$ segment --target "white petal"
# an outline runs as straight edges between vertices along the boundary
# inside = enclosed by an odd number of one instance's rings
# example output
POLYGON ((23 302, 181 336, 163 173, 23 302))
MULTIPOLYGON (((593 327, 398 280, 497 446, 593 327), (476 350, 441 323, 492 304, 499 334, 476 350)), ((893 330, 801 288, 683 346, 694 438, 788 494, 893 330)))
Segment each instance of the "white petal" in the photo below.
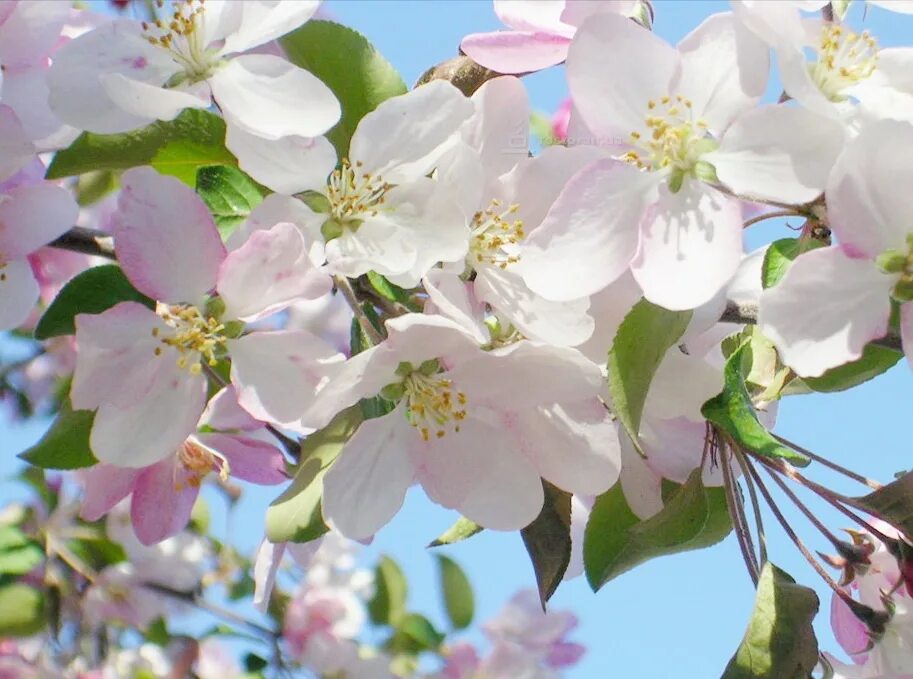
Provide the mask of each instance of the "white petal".
POLYGON ((344 357, 322 340, 306 331, 283 330, 271 332, 255 332, 227 343, 232 360, 232 383, 236 386, 239 404, 256 418, 284 425, 297 423, 312 404, 317 392, 341 366, 344 357))
POLYGON ((478 151, 484 167, 492 177, 504 174, 520 161, 528 157, 529 141, 529 102, 525 88, 518 77, 504 76, 486 82, 471 96, 477 112, 463 125, 461 132, 464 142, 478 151))
POLYGON ((350 156, 353 161, 361 161, 368 172, 380 175, 384 181, 396 184, 426 175, 432 170, 443 152, 457 140, 456 134, 461 124, 474 113, 473 103, 448 81, 435 80, 405 94, 387 99, 360 121, 351 141, 350 156))
POLYGON ((26 2, 10 3, 14 6, 9 14, 0 24, 0 61, 7 67, 37 62, 52 51, 58 41, 62 29, 70 14, 68 5, 54 0, 34 0, 26 2))
POLYGON ((640 249, 631 269, 647 300, 673 310, 692 309, 710 300, 730 279, 738 267, 742 253, 742 224, 739 203, 704 185, 688 182, 674 195, 662 186, 659 201, 644 220, 640 249))
POLYGON ((568 54, 566 69, 569 88, 576 107, 589 129, 599 137, 618 143, 626 143, 631 132, 644 129, 648 102, 670 94, 670 84, 680 66, 680 57, 676 50, 656 35, 625 17, 611 14, 602 14, 590 18, 577 32, 568 54))
POLYGON ((236 231, 228 241, 230 249, 236 249, 242 245, 250 234, 257 230, 269 229, 281 222, 291 222, 301 229, 310 245, 312 260, 316 266, 324 262, 323 249, 323 238, 320 232, 320 227, 326 219, 325 215, 313 212, 303 201, 280 194, 271 194, 252 210, 247 219, 236 231))
POLYGON ((268 231, 258 230, 251 235, 245 244, 228 255, 220 267, 217 289, 226 306, 226 317, 251 322, 285 308, 299 299, 317 299, 332 290, 332 280, 326 273, 317 269, 310 261, 306 241, 296 226, 288 222, 278 224, 268 231))
POLYGON ((78 216, 78 206, 70 193, 64 188, 48 182, 38 182, 17 187, 8 193, 0 205, 0 258, 17 259, 23 258, 61 235, 74 225, 78 216))
POLYGON ((474 288, 477 297, 489 303, 494 309, 503 313, 523 335, 533 340, 558 346, 576 346, 587 340, 592 334, 595 326, 594 320, 588 313, 589 299, 585 298, 563 302, 550 301, 530 291, 522 278, 514 271, 487 266, 478 270, 474 288))
POLYGON ((652 380, 644 409, 652 418, 667 419, 684 417, 697 422, 705 421, 700 411, 703 403, 719 393, 723 387, 723 373, 702 359, 685 354, 676 347, 672 347, 666 354, 652 380))
POLYGON ((617 431, 609 419, 605 406, 597 398, 591 400, 541 407, 535 411, 519 412, 513 429, 522 442, 524 454, 532 461, 540 476, 566 491, 576 494, 597 495, 609 489, 618 480, 621 467, 621 453, 617 431))
POLYGON ((86 33, 63 46, 57 53, 48 74, 49 102, 56 115, 64 122, 84 130, 105 134, 124 132, 144 126, 155 119, 152 115, 133 115, 114 105, 100 79, 101 74, 121 73, 126 77, 156 85, 164 83, 180 69, 164 50, 154 47, 141 38, 139 23, 127 21, 113 21, 86 33))
POLYGON ((769 67, 769 48, 742 25, 729 12, 710 16, 678 44, 682 57, 681 77, 676 87, 677 92, 691 99, 695 116, 704 119, 713 130, 722 131, 741 112, 754 106, 760 99, 766 87, 769 67))
POLYGON ((11 330, 26 321, 34 308, 39 296, 39 287, 28 261, 24 260, 12 260, 0 265, 0 330, 11 330))
POLYGON ((90 447, 99 461, 124 467, 136 468, 151 465, 173 454, 195 428, 206 403, 206 379, 200 375, 192 376, 184 372, 181 379, 173 380, 148 398, 129 408, 122 408, 110 403, 100 406, 96 414, 90 437, 90 447))
POLYGON ((414 477, 414 469, 409 453, 410 444, 416 434, 406 421, 402 406, 382 417, 368 420, 362 423, 324 477, 322 507, 324 515, 340 533, 352 539, 363 540, 372 536, 394 516, 402 505, 405 494, 414 477))
POLYGON ((35 147, 29 140, 18 118, 11 108, 5 105, 0 107, 0 182, 8 179, 32 160, 35 154, 35 147))
POLYGON ((98 77, 108 97, 118 108, 137 117, 148 116, 158 120, 171 121, 186 108, 194 108, 207 109, 211 103, 211 97, 208 87, 199 84, 187 89, 165 88, 156 83, 148 83, 128 77, 122 73, 102 73, 98 77))
POLYGON ((160 174, 149 166, 129 169, 122 178, 114 231, 116 252, 126 274, 138 289, 154 299, 169 302, 196 302, 215 287, 219 267, 227 254, 208 207, 192 189, 176 178, 160 174))
POLYGON ((907 252, 906 236, 913 231, 913 215, 907 193, 913 182, 913 166, 909 161, 908 149, 913 148, 913 125, 894 121, 881 121, 865 127, 858 136, 848 144, 839 159, 828 182, 826 194, 829 211, 829 224, 843 245, 851 247, 854 254, 874 258, 888 248, 907 252))
POLYGON ((794 204, 810 203, 823 192, 830 172, 845 142, 844 128, 840 123, 802 108, 779 105, 755 109, 738 118, 727 130, 717 151, 704 155, 701 159, 714 165, 721 181, 739 195, 794 204))
POLYGON ((569 181, 540 225, 534 229, 523 244, 524 278, 533 291, 548 299, 563 301, 584 297, 597 292, 622 275, 634 257, 640 235, 639 224, 657 178, 649 173, 642 173, 630 166, 610 159, 595 162, 582 170, 569 181), (568 276, 569 266, 575 272, 568 276))
POLYGON ((7 72, 2 81, 2 99, 4 104, 15 110, 29 139, 41 140, 58 132, 62 125, 48 104, 47 68, 42 66, 7 72))
POLYGON ((423 279, 423 285, 428 295, 429 303, 426 303, 425 313, 438 313, 459 324, 481 345, 489 342, 489 331, 482 321, 483 306, 471 291, 471 284, 463 282, 456 274, 444 272, 440 269, 431 269, 423 279))
POLYGON ((319 0, 280 0, 276 2, 265 0, 248 0, 242 3, 230 3, 240 5, 239 29, 226 38, 222 53, 242 52, 274 40, 294 30, 309 20, 317 10, 320 4, 319 0))
POLYGON ((346 229, 341 236, 326 243, 326 258, 330 272, 353 278, 374 270, 382 275, 401 274, 410 270, 416 262, 417 254, 409 237, 411 233, 401 229, 387 218, 368 218, 354 231, 346 229))
POLYGON ((842 248, 832 247, 812 251, 799 257, 776 286, 763 291, 760 302, 759 326, 763 334, 775 344, 784 363, 803 376, 819 376, 828 369, 859 358, 866 344, 871 340, 882 336, 887 332, 890 313, 890 293, 896 278, 883 274, 870 260, 850 258, 842 248))
POLYGON ((249 133, 269 139, 277 139, 288 136, 315 137, 323 134, 339 120, 341 110, 335 96, 325 84, 310 73, 279 57, 262 54, 251 54, 234 57, 215 72, 208 80, 214 97, 226 118, 249 133))
POLYGON ((651 468, 635 449, 627 434, 622 431, 619 435, 621 442, 622 466, 620 477, 620 481, 625 498, 632 512, 641 519, 646 519, 662 510, 664 505, 661 492, 661 479, 651 468))
POLYGON ((573 36, 573 28, 562 21, 562 15, 566 10, 567 3, 560 0, 494 0, 493 5, 495 13, 506 26, 518 30, 546 33, 564 34, 568 37, 573 36))
POLYGON ((230 152, 237 157, 240 168, 258 182, 277 192, 290 195, 305 190, 325 190, 327 177, 336 165, 337 158, 334 146, 323 136, 309 138, 294 136, 271 140, 256 136, 233 124, 228 120, 225 143, 230 152))
POLYGON ((576 348, 591 360, 600 365, 605 363, 619 326, 631 309, 642 297, 642 291, 630 272, 626 272, 614 282, 590 298, 590 315, 595 319, 595 327, 591 338, 576 348))

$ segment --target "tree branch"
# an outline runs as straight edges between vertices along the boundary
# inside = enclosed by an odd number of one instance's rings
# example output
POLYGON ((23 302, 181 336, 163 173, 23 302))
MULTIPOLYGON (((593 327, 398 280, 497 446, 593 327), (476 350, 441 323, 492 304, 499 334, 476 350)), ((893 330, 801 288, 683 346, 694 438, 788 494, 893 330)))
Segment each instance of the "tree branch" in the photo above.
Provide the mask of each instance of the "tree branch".
POLYGON ((442 79, 449 81, 468 97, 481 87, 487 81, 502 75, 502 74, 486 68, 473 61, 469 56, 460 55, 434 66, 425 71, 417 80, 414 87, 416 88, 433 80, 442 79))
POLYGON ((74 226, 68 231, 47 245, 51 247, 112 259, 116 259, 114 248, 113 237, 105 232, 84 227, 74 226))

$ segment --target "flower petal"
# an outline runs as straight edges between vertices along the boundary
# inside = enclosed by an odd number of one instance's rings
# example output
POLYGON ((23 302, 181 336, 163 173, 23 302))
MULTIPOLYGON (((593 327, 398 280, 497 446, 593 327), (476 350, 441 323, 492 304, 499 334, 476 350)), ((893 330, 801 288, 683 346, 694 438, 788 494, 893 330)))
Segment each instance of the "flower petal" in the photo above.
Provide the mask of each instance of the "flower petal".
POLYGON ((72 196, 66 189, 48 182, 38 182, 17 187, 8 192, 6 199, 0 202, 0 257, 7 259, 21 259, 60 236, 75 224, 80 210, 72 196))
POLYGON ((529 151, 529 102, 525 87, 518 78, 506 76, 487 81, 473 94, 472 101, 476 109, 472 117, 463 124, 461 132, 464 142, 477 151, 487 175, 497 177, 509 171, 519 162, 527 158, 529 151))
POLYGON ((167 302, 196 302, 214 288, 219 268, 227 253, 208 208, 193 190, 174 177, 161 175, 149 166, 130 169, 123 175, 114 232, 116 253, 126 275, 138 290, 154 299, 167 302))
POLYGON ((797 258, 778 285, 764 290, 760 299, 759 326, 763 334, 775 344, 783 361, 801 376, 818 376, 828 369, 859 358, 866 344, 871 340, 883 336, 887 332, 890 313, 890 293, 896 277, 884 274, 869 260, 850 257, 843 248, 831 247, 809 252, 797 258))
POLYGON ((79 472, 79 479, 83 489, 83 497, 79 516, 86 521, 95 521, 105 515, 118 503, 132 492, 136 480, 143 470, 137 469, 124 468, 105 464, 99 464, 79 472))
POLYGON ((625 499, 633 513, 641 519, 646 519, 662 510, 664 505, 661 490, 661 479, 646 462, 641 455, 634 447, 627 433, 623 431, 619 433, 621 447, 622 465, 620 476, 620 481, 625 499))
POLYGON ((183 468, 178 464, 176 456, 173 455, 142 471, 136 481, 131 502, 131 519, 136 536, 143 545, 155 544, 175 535, 186 527, 190 520, 193 505, 199 492, 199 485, 188 481, 181 472, 183 468))
POLYGON ((388 414, 362 423, 324 477, 322 505, 324 515, 340 533, 352 539, 363 540, 372 536, 394 516, 402 505, 406 491, 412 483, 415 473, 409 453, 410 442, 416 435, 405 419, 402 405, 388 414))
POLYGON ((281 452, 272 444, 245 436, 213 433, 197 434, 200 442, 216 451, 227 460, 230 476, 246 481, 263 485, 276 485, 290 480, 285 470, 285 460, 281 452))
POLYGON ((255 0, 242 3, 230 3, 240 5, 240 16, 238 20, 238 30, 227 36, 221 51, 225 54, 246 51, 274 40, 294 30, 309 20, 317 10, 320 4, 319 0, 280 0, 276 2, 255 0))
POLYGON ((270 139, 277 139, 288 136, 315 137, 323 134, 339 120, 341 112, 339 103, 329 88, 312 74, 277 56, 262 54, 249 54, 235 57, 218 69, 209 79, 214 98, 228 121, 251 134, 270 139))
POLYGON ((540 70, 565 62, 571 41, 568 37, 543 33, 515 31, 499 31, 488 33, 476 33, 465 36, 460 44, 460 49, 475 62, 498 73, 511 74, 522 74, 540 70))
POLYGON ((169 121, 173 119, 186 108, 207 109, 211 103, 210 89, 203 84, 197 84, 187 89, 165 88, 156 83, 149 83, 129 77, 121 73, 101 73, 99 79, 108 97, 118 108, 137 117, 149 116, 155 119, 169 121))
POLYGON ((39 298, 39 287, 28 260, 12 260, 0 265, 0 330, 11 330, 24 323, 29 317, 39 298))
POLYGON ((662 186, 659 200, 645 219, 639 252, 632 265, 632 270, 647 299, 654 303, 672 310, 692 309, 710 300, 730 279, 738 268, 742 253, 742 222, 739 202, 703 185, 689 182, 677 193, 672 193, 662 186))
POLYGON ((493 7, 496 15, 506 26, 518 30, 534 31, 546 33, 566 33, 569 38, 573 33, 573 28, 562 21, 563 14, 568 3, 563 0, 493 0, 493 7))
POLYGON ((30 162, 35 156, 35 147, 29 140, 18 117, 10 107, 3 104, 0 108, 0 182, 4 181, 12 176, 30 162))

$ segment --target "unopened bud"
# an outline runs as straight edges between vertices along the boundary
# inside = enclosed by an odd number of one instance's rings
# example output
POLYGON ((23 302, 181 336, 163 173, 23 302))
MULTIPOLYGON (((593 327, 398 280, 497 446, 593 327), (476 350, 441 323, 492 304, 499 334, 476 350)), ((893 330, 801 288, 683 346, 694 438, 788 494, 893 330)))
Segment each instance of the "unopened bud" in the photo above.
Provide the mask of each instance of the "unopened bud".
POLYGON ((907 262, 907 258, 905 254, 897 250, 892 249, 881 253, 876 257, 875 261, 880 270, 889 274, 895 274, 903 272, 907 262))

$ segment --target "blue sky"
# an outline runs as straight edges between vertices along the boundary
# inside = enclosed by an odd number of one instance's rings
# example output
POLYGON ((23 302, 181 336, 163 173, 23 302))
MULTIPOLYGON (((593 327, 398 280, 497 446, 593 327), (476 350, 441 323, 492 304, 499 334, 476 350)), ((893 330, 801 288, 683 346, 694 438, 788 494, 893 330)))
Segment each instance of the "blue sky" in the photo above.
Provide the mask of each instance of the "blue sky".
MULTIPOLYGON (((712 549, 655 560, 608 584, 600 593, 593 594, 582 578, 562 585, 551 602, 555 608, 572 608, 581 618, 574 639, 588 646, 588 653, 568 677, 584 678, 613 676, 643 679, 705 679, 719 675, 741 638, 753 602, 753 589, 732 536, 712 549)), ((874 478, 890 480, 895 472, 911 467, 908 426, 912 393, 910 369, 904 364, 849 393, 792 398, 782 404, 776 432, 874 478)), ((364 33, 411 84, 428 66, 453 56, 463 34, 499 28, 489 2, 330 0, 326 8, 339 20, 364 33)), ((429 503, 419 491, 412 491, 403 510, 365 552, 365 563, 373 563, 381 552, 395 557, 410 577, 410 606, 442 624, 444 619, 437 592, 434 560, 424 546, 453 522, 455 515, 429 503)), ((533 576, 519 535, 487 532, 445 550, 466 569, 475 587, 478 621, 492 615, 517 588, 534 586, 533 576)), ((837 651, 827 623, 828 591, 768 516, 767 523, 771 559, 799 581, 815 587, 823 600, 817 627, 822 648, 837 651)), ((656 2, 656 33, 675 42, 712 12, 726 10, 727 2, 660 2, 656 2)), ((262 534, 262 512, 272 495, 260 492, 248 495, 232 519, 231 532, 243 547, 254 548, 262 534)), ((526 78, 534 108, 551 112, 566 95, 561 67, 526 78)), ((865 22, 883 45, 900 44, 912 34, 913 18, 872 8, 865 22)), ((10 466, 13 456, 41 434, 42 423, 0 427, 0 453, 10 466)), ((748 235, 751 246, 792 233, 781 223, 770 223, 748 235)), ((811 547, 826 550, 826 544, 815 540, 813 529, 793 512, 790 516, 811 547)), ((822 515, 835 529, 847 525, 841 517, 822 511, 822 515)), ((224 518, 213 512, 217 527, 226 532, 224 518)), ((813 478, 831 480, 831 476, 814 469, 813 478)), ((1 485, 6 498, 21 492, 1 485)), ((863 489, 842 484, 838 487, 859 494, 863 489)))

